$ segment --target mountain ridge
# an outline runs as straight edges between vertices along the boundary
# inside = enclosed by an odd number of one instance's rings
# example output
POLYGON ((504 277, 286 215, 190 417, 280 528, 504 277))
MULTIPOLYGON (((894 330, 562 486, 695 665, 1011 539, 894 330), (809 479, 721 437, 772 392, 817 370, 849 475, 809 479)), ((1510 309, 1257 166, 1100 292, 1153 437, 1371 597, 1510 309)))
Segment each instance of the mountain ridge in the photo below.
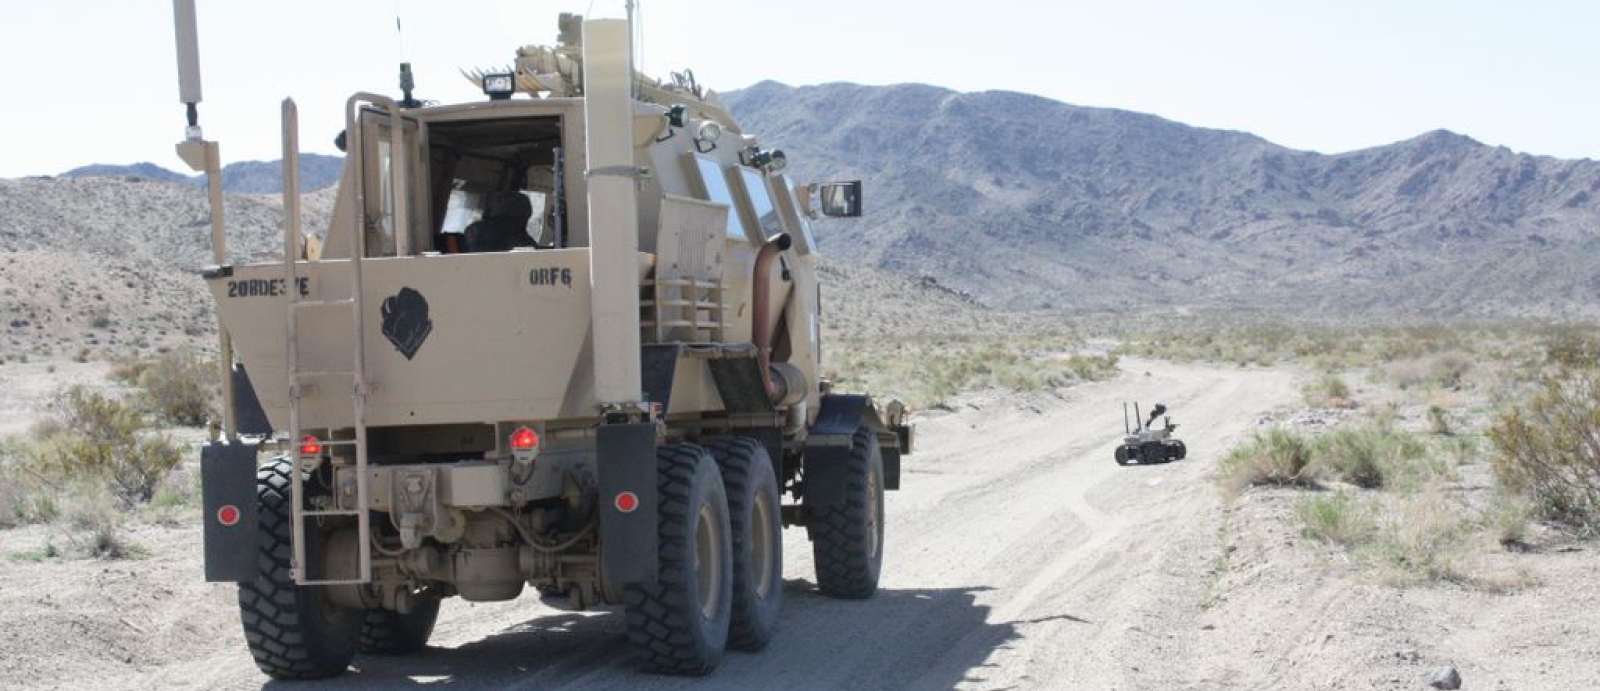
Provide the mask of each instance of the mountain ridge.
MULTIPOLYGON (((282 192, 282 160, 263 161, 247 160, 226 164, 222 170, 224 191, 251 194, 273 194, 282 192)), ((89 164, 60 173, 61 177, 104 177, 145 179, 198 186, 206 185, 205 174, 187 175, 147 161, 130 164, 89 164)), ((302 153, 300 163, 302 192, 311 192, 337 183, 342 171, 343 157, 309 153, 302 153)))
MULTIPOLYGON (((1441 129, 1390 144, 1336 154, 1291 149, 1246 132, 1192 127, 1156 115, 1073 105, 1014 91, 959 92, 925 84, 867 86, 845 82, 795 87, 766 81, 721 95, 743 125, 767 146, 786 149, 796 181, 861 178, 866 182, 867 217, 818 224, 821 246, 832 265, 887 272, 964 295, 973 305, 1024 310, 1240 309, 1379 317, 1595 319, 1600 313, 1600 162, 1517 153, 1441 129)), ((72 177, 46 188, 5 188, 0 195, 0 249, 44 250, 74 241, 98 242, 94 220, 118 204, 157 208, 175 201, 162 185, 64 186, 72 177), (28 198, 35 193, 62 197, 59 211, 28 198)), ((202 197, 182 196, 182 213, 142 214, 150 247, 182 249, 148 254, 190 268, 204 255, 193 237, 174 245, 166 236, 193 231, 202 197)), ((277 192, 278 162, 233 163, 231 185, 257 194, 277 192)), ((148 164, 76 168, 78 175, 109 175, 126 183, 172 177, 192 186, 193 179, 148 164)), ((302 161, 328 172, 303 176, 307 189, 336 181, 342 158, 308 154, 302 161)), ((270 231, 238 248, 275 247, 270 231)), ((262 225, 275 210, 260 208, 262 225)))
POLYGON ((843 83, 800 87, 764 82, 722 96, 747 130, 788 153, 792 172, 801 182, 858 177, 866 181, 867 218, 822 228, 822 247, 843 260, 912 275, 929 275, 990 305, 1013 308, 1108 308, 1153 304, 1469 316, 1596 316, 1600 297, 1600 163, 1520 154, 1441 129, 1384 146, 1331 155, 1290 149, 1248 133, 1191 127, 1152 115, 1066 104, 1033 95, 999 91, 965 93, 919 84, 872 87, 843 83))

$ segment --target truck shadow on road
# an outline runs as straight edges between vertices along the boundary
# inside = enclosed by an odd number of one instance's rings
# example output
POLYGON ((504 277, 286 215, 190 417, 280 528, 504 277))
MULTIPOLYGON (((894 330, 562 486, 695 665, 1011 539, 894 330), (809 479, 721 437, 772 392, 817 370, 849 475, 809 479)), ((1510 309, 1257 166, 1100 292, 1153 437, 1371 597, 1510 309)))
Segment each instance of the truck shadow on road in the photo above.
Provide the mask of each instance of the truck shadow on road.
MULTIPOLYGON (((789 691, 835 689, 948 689, 963 681, 982 681, 986 660, 1017 637, 1016 623, 989 623, 989 608, 976 602, 986 588, 924 589, 880 589, 872 599, 861 601, 832 600, 816 594, 812 582, 790 579, 785 586, 785 609, 779 632, 766 650, 758 653, 729 652, 720 668, 704 678, 659 677, 640 672, 630 655, 621 610, 592 613, 550 612, 455 648, 431 647, 421 653, 402 657, 361 656, 347 675, 314 686, 332 689, 390 689, 428 686, 455 689, 719 689, 784 689, 789 691)), ((268 682, 263 689, 305 688, 305 684, 268 682)))

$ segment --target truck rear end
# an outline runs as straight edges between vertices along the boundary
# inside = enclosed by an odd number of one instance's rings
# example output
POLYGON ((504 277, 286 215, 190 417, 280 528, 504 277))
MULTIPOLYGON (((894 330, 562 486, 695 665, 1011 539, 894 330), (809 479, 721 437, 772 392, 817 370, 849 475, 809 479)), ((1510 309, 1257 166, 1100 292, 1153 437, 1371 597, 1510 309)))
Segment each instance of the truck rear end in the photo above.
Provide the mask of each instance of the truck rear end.
POLYGON ((714 669, 726 648, 760 649, 773 636, 782 599, 782 527, 807 528, 824 594, 859 599, 875 592, 882 557, 883 491, 898 487, 900 457, 912 448, 903 408, 832 391, 822 376, 813 198, 832 215, 859 215, 860 183, 801 186, 782 173, 785 157, 748 134, 690 77, 659 83, 632 75, 627 23, 563 16, 561 46, 523 48, 512 72, 475 75, 489 99, 441 107, 359 93, 347 103, 346 162, 332 224, 319 242, 299 229, 297 114, 291 101, 284 106, 286 224, 283 262, 215 266, 205 274, 221 318, 232 389, 224 438, 203 450, 208 580, 239 582, 241 616, 256 663, 272 677, 309 678, 341 673, 357 650, 399 654, 424 646, 443 597, 506 601, 531 584, 548 604, 568 608, 622 604, 637 653, 648 670, 695 675, 714 669))

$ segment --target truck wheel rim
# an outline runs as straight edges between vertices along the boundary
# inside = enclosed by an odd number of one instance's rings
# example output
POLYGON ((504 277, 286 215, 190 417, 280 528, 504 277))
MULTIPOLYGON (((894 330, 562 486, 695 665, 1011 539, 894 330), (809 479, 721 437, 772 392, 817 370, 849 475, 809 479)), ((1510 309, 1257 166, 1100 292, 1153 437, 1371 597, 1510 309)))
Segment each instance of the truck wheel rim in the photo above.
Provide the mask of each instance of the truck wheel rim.
POLYGON ((877 556, 880 537, 879 532, 880 518, 878 484, 878 479, 875 473, 869 472, 867 476, 866 489, 866 512, 865 520, 866 524, 867 552, 869 557, 877 556))
POLYGON ((754 501, 750 531, 751 546, 752 552, 751 557, 755 565, 757 578, 755 585, 757 598, 766 600, 771 591, 771 583, 774 579, 773 547, 771 533, 772 522, 771 506, 766 496, 758 493, 754 501))
POLYGON ((713 506, 708 502, 702 505, 698 515, 695 545, 694 563, 702 615, 707 621, 715 618, 721 606, 722 557, 719 536, 717 514, 713 506))

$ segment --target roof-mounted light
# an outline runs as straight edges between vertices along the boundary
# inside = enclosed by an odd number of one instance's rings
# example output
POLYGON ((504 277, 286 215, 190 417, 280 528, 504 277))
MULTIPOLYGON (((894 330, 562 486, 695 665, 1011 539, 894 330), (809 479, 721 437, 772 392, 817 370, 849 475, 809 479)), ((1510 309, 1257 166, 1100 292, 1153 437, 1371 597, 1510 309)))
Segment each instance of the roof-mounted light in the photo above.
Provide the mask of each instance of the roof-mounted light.
POLYGON ((493 73, 483 75, 482 80, 483 92, 492 100, 505 100, 510 98, 516 91, 515 73, 493 73))
POLYGON ((723 130, 722 126, 715 121, 706 120, 699 122, 695 129, 695 146, 697 151, 701 153, 707 153, 715 149, 717 140, 722 136, 723 130))

